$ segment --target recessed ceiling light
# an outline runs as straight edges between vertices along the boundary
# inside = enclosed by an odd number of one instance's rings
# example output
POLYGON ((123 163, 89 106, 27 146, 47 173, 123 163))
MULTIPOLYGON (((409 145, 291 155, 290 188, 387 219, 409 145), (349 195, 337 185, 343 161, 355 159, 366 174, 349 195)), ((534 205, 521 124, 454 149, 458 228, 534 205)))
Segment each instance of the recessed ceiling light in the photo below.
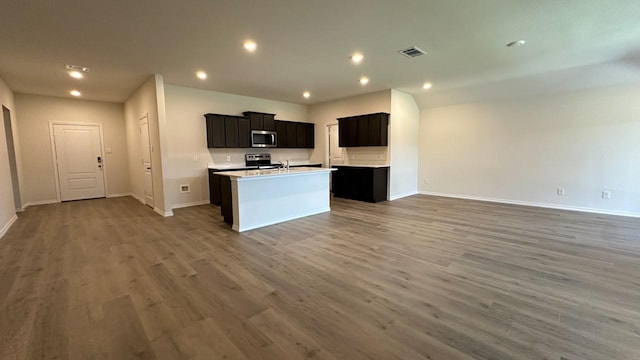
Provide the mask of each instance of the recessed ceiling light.
POLYGON ((425 82, 423 85, 423 89, 427 90, 431 88, 432 86, 432 84, 428 82, 425 82))
POLYGON ((81 72, 77 71, 71 71, 70 70, 69 75, 74 78, 79 79, 83 78, 84 75, 81 72))
POLYGON ((304 92, 303 93, 303 97, 305 98, 309 98, 311 96, 310 92, 306 91, 304 92))
POLYGON ((257 46, 257 45, 254 41, 250 40, 246 40, 243 44, 244 48, 248 51, 250 52, 254 52, 256 50, 257 46))
POLYGON ((198 71, 197 73, 196 71, 196 75, 199 79, 204 80, 208 77, 207 76, 206 72, 202 71, 198 71))
POLYGON ((359 81, 361 85, 365 85, 369 82, 369 78, 368 78, 364 76, 362 77, 361 77, 359 81))
POLYGON ((70 93, 72 96, 78 97, 82 95, 80 91, 76 90, 71 90, 70 93))
POLYGON ((513 41, 505 45, 508 47, 516 47, 524 45, 527 42, 524 40, 515 40, 517 41, 513 41))
POLYGON ((361 63, 364 57, 361 53, 355 52, 357 53, 352 54, 352 55, 350 58, 353 63, 357 64, 361 63))

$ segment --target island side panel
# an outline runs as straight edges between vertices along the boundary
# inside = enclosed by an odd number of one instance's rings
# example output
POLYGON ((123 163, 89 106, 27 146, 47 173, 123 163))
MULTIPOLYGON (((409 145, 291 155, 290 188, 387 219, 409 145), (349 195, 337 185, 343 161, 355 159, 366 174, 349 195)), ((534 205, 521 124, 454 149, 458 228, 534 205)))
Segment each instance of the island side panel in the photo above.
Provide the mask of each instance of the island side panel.
POLYGON ((233 216, 232 229, 233 230, 240 232, 239 223, 239 207, 238 203, 241 199, 240 200, 240 195, 238 191, 238 185, 237 178, 230 178, 231 188, 232 212, 233 216))
POLYGON ((232 179, 234 218, 233 229, 240 232, 295 219, 330 211, 329 176, 329 172, 316 172, 318 173, 299 174, 277 177, 266 177, 242 178, 232 179))

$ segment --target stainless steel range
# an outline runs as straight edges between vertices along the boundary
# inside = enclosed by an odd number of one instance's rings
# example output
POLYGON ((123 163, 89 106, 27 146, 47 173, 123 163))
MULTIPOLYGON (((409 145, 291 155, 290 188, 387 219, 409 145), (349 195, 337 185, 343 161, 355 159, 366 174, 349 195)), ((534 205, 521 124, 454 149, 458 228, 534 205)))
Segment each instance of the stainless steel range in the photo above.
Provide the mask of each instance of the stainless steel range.
POLYGON ((272 169, 280 167, 280 164, 271 164, 271 154, 265 153, 263 154, 245 154, 245 163, 246 167, 256 167, 259 169, 272 169))

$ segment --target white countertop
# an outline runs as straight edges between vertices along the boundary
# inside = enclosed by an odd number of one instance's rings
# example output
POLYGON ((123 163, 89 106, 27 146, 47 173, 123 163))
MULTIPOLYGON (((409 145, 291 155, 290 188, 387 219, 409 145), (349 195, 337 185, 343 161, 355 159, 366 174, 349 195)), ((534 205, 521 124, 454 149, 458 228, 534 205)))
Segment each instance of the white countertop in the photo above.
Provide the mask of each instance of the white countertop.
POLYGON ((376 164, 335 164, 331 166, 338 167, 336 166, 349 167, 357 167, 376 168, 381 168, 390 167, 390 165, 376 164))
POLYGON ((241 178, 252 178, 275 177, 283 176, 302 175, 335 171, 337 169, 328 168, 306 167, 300 167, 296 168, 291 168, 288 170, 273 169, 255 170, 242 170, 221 172, 217 172, 218 175, 227 176, 238 179, 241 178))
MULTIPOLYGON (((218 169, 222 170, 229 169, 235 169, 248 168, 244 162, 242 163, 223 163, 219 164, 211 163, 208 164, 208 169, 218 169)), ((298 161, 293 160, 289 162, 290 166, 313 165, 322 165, 318 162, 310 162, 306 160, 302 160, 298 161)), ((278 163, 278 161, 274 161, 274 163, 278 163)))

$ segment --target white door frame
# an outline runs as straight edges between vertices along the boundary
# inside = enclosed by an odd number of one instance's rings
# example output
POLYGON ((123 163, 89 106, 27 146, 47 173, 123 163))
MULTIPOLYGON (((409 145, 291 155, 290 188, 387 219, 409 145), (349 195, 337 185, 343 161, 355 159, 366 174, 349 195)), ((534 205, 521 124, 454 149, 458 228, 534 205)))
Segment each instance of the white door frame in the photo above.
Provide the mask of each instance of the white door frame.
POLYGON ((330 123, 326 125, 326 137, 325 146, 326 150, 324 156, 325 154, 325 158, 327 166, 331 166, 331 160, 330 147, 331 145, 330 140, 330 136, 331 126, 337 126, 340 124, 336 122, 334 123, 330 123))
POLYGON ((89 126, 97 126, 99 131, 100 143, 100 147, 103 166, 103 172, 102 170, 105 192, 105 197, 109 197, 107 179, 107 160, 104 154, 104 141, 103 137, 102 124, 98 123, 82 122, 56 121, 49 121, 50 140, 50 144, 52 157, 52 161, 54 172, 57 202, 61 202, 60 182, 57 163, 57 157, 55 145, 54 129, 54 125, 66 125, 89 126))
MULTIPOLYGON (((154 190, 154 183, 153 176, 154 172, 153 151, 153 146, 151 142, 151 130, 149 116, 148 112, 142 115, 138 120, 138 128, 140 131, 140 124, 145 117, 147 121, 147 134, 149 150, 150 154, 149 158, 149 162, 151 169, 151 188, 152 198, 153 204, 147 204, 146 193, 146 185, 144 179, 145 175, 143 171, 143 191, 142 203, 154 209, 156 208, 156 202, 154 190)), ((139 139, 140 149, 142 151, 141 147, 142 145, 142 138, 140 135, 139 139)), ((141 151, 141 163, 144 163, 144 156, 141 151)))

